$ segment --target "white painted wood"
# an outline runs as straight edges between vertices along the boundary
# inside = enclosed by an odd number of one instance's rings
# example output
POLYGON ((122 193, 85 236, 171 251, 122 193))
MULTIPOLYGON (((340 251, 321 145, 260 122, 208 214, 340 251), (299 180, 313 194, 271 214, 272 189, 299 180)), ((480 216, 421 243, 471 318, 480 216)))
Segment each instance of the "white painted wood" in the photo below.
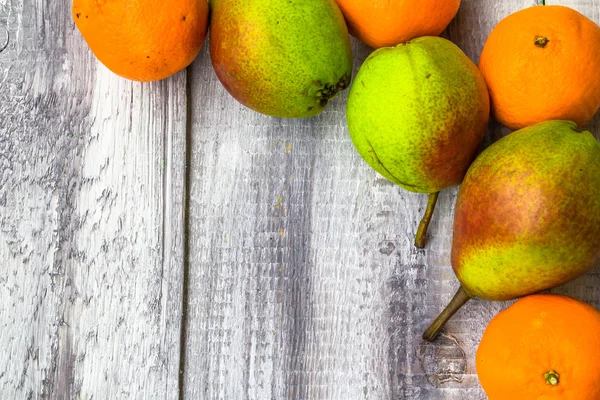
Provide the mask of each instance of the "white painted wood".
POLYGON ((151 84, 132 83, 117 77, 96 62, 72 22, 69 1, 0 0, 0 29, 6 26, 11 38, 7 48, 0 55, 0 259, 4 268, 0 283, 0 398, 113 399, 119 398, 168 399, 178 398, 180 320, 182 304, 183 243, 183 199, 186 111, 185 72, 167 80, 151 84))
MULTIPOLYGON (((444 354, 462 354, 461 345, 421 346, 419 338, 431 315, 440 308, 452 289, 444 288, 440 297, 430 291, 455 283, 448 268, 451 219, 449 215, 456 190, 445 192, 439 200, 439 212, 432 223, 428 250, 416 252, 411 245, 427 198, 403 191, 376 174, 360 158, 352 146, 345 127, 344 110, 346 94, 340 95, 320 117, 304 120, 281 120, 262 116, 243 108, 227 95, 208 66, 210 62, 205 51, 191 72, 192 97, 192 171, 190 201, 190 272, 185 374, 185 397, 213 399, 312 398, 434 398, 443 394, 450 398, 478 398, 481 394, 474 375, 444 374, 444 354), (461 379, 461 384, 449 383, 445 389, 437 389, 427 382, 435 379, 461 379)), ((357 65, 368 55, 369 49, 355 42, 357 65)), ((458 364, 465 369, 468 364, 463 358, 458 364)))
MULTIPOLYGON (((212 71, 206 48, 189 71, 190 98, 186 98, 186 72, 153 85, 134 83, 117 78, 96 62, 71 22, 69 1, 0 0, 0 50, 8 35, 9 45, 0 52, 0 258, 7 273, 0 275, 0 398, 177 399, 180 383, 184 399, 370 399, 485 400, 476 378, 473 357, 486 322, 508 304, 473 300, 447 325, 446 334, 433 344, 422 343, 420 334, 453 294, 457 284, 449 265, 452 217, 456 188, 442 193, 432 222, 427 250, 416 251, 411 244, 427 198, 393 186, 365 165, 351 145, 344 119, 345 92, 318 117, 301 120, 274 119, 246 110, 226 93, 212 71), (184 205, 185 155, 189 155, 188 210, 184 205), (184 219, 188 231, 187 268, 184 272, 184 219), (178 382, 181 343, 184 347, 182 381, 178 382), (190 122, 189 149, 186 154, 186 119, 190 122), (183 323, 184 342, 180 343, 180 328, 183 323)), ((523 7, 535 4, 535 0, 494 2, 463 0, 459 14, 446 33, 476 62, 488 33, 501 18, 523 7)), ((576 296, 600 308, 600 271, 596 271, 553 291, 576 296)), ((562 0, 600 23, 600 0, 562 0)), ((491 122, 485 146, 509 131, 491 122)), ((371 49, 354 41, 356 70, 371 49)), ((600 118, 596 118, 589 128, 600 138, 600 118)))
MULTIPOLYGON (((455 292, 458 284, 450 268, 449 256, 453 210, 457 189, 443 191, 434 216, 426 251, 415 251, 411 243, 427 198, 401 190, 380 177, 363 162, 352 147, 344 122, 345 93, 333 102, 321 116, 304 120, 282 120, 262 116, 243 108, 224 91, 211 69, 206 50, 191 68, 191 144, 189 290, 184 386, 186 398, 221 399, 425 399, 479 400, 486 398, 478 383, 473 362, 476 348, 488 320, 510 303, 492 303, 473 299, 447 326, 445 335, 433 344, 424 343, 419 336, 455 292)), ((446 32, 476 63, 488 33, 502 17, 537 2, 463 0, 459 14, 446 32)), ((555 291, 574 295, 597 306, 600 302, 599 275, 597 270, 555 291)), ((564 2, 599 22, 598 0, 564 2)), ((492 121, 484 146, 510 132, 492 121)), ((371 51, 354 41, 356 68, 371 51)), ((598 119, 591 127, 599 138, 598 119)))

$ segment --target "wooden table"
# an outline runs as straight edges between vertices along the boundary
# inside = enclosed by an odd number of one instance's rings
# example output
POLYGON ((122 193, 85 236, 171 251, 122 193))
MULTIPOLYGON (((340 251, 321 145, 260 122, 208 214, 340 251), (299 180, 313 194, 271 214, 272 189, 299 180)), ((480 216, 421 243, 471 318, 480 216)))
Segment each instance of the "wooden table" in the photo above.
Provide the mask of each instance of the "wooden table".
MULTIPOLYGON (((446 332, 434 345, 422 342, 420 334, 458 287, 449 262, 453 208, 457 189, 443 191, 431 225, 427 250, 416 251, 411 244, 427 197, 409 193, 383 179, 361 160, 350 141, 344 119, 345 91, 317 118, 294 120, 269 118, 243 108, 224 91, 211 68, 206 46, 190 68, 160 83, 134 83, 115 76, 96 61, 72 23, 69 1, 0 0, 0 105, 0 319, 0 399, 412 399, 485 400, 474 370, 474 353, 487 321, 508 304, 472 300, 447 326, 446 332)), ((445 34, 477 61, 486 36, 501 18, 536 1, 464 0, 459 13, 445 34)), ((554 291, 569 293, 600 308, 600 274, 597 270, 554 291)), ((600 0, 563 0, 566 4, 600 23, 600 0)), ((371 50, 353 39, 356 70, 371 50)), ((485 145, 509 132, 491 122, 485 145)), ((588 127, 600 137, 598 118, 588 127)))

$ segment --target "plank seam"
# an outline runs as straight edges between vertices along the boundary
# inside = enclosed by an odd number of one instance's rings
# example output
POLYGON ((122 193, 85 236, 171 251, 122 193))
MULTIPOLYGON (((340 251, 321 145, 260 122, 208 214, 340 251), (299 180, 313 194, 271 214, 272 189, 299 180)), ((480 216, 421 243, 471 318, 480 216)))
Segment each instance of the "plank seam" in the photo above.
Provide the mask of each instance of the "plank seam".
POLYGON ((192 126, 191 97, 192 89, 191 85, 192 65, 186 69, 186 126, 185 149, 185 167, 183 189, 183 241, 183 266, 182 289, 182 305, 180 340, 179 387, 179 391, 178 396, 179 400, 183 400, 185 396, 185 374, 188 322, 189 275, 190 268, 189 253, 189 236, 190 228, 189 215, 190 203, 189 198, 191 178, 191 164, 192 126))

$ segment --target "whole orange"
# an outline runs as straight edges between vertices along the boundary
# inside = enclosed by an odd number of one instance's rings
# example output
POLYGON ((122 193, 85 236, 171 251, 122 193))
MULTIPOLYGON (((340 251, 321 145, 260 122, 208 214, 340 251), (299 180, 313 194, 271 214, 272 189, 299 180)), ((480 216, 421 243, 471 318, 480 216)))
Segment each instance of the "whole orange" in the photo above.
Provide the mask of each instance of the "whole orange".
POLYGON ((460 6, 460 0, 421 0, 417 1, 411 0, 336 0, 346 20, 350 33, 370 46, 376 48, 396 45, 421 36, 435 36, 440 34, 455 16, 460 6))
POLYGON ((163 1, 141 0, 114 1, 106 0, 73 0, 72 12, 75 23, 94 54, 108 69, 121 76, 135 81, 151 81, 163 79, 185 68, 195 59, 205 39, 208 25, 208 4, 206 0, 177 0, 163 1))
POLYGON ((512 14, 500 21, 490 34, 485 44, 480 58, 479 67, 489 88, 492 104, 492 112, 496 119, 511 129, 517 129, 547 120, 572 120, 581 126, 589 122, 600 106, 600 27, 582 14, 568 7, 555 5, 546 5, 527 8, 512 14))
POLYGON ((600 400, 600 380, 597 375, 600 368, 600 313, 588 304, 566 296, 547 294, 540 294, 525 297, 497 315, 489 324, 484 333, 476 354, 476 367, 480 382, 490 400, 600 400))

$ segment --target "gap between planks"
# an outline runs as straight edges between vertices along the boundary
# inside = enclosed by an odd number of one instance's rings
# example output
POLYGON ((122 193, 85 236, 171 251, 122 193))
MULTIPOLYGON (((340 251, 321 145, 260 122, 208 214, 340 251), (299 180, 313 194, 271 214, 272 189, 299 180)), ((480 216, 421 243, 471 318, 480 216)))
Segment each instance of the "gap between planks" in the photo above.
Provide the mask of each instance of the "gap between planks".
POLYGON ((189 252, 189 241, 190 223, 189 219, 190 199, 191 165, 192 133, 192 115, 191 104, 192 88, 191 86, 192 64, 186 68, 186 118, 185 141, 185 157, 183 191, 183 208, 182 212, 183 220, 183 256, 182 293, 181 319, 180 330, 180 344, 178 390, 178 400, 184 400, 185 396, 185 371, 187 348, 187 337, 189 313, 188 305, 189 293, 189 273, 190 269, 189 252))

